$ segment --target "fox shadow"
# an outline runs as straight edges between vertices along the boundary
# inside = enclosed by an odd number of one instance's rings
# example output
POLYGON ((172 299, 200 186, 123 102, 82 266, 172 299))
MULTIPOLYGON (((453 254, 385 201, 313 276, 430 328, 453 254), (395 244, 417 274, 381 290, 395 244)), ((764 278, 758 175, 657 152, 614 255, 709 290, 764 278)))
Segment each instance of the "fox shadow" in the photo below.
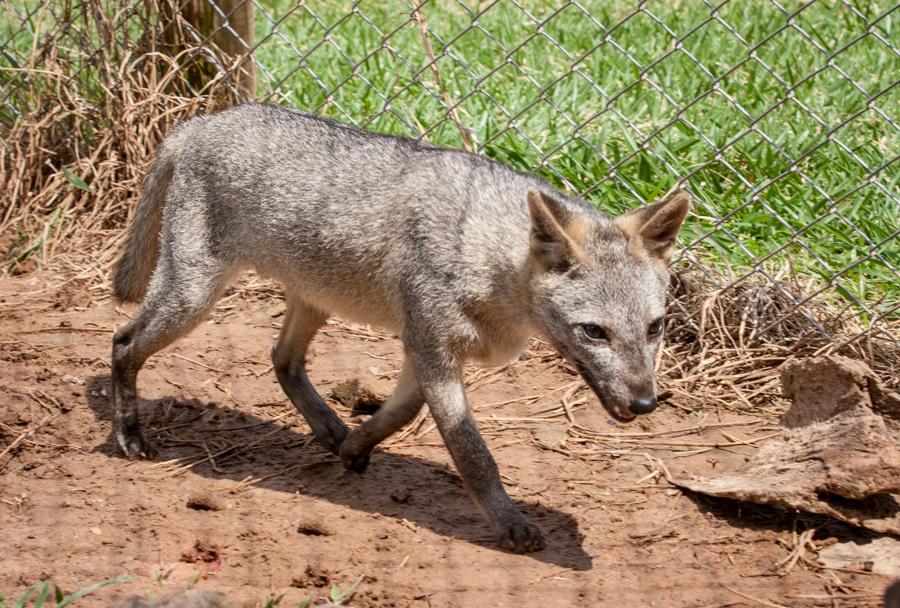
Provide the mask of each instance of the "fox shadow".
MULTIPOLYGON (((213 479, 245 480, 249 476, 260 480, 254 486, 290 494, 300 493, 358 510, 417 524, 441 535, 496 549, 487 526, 466 492, 460 477, 446 465, 415 456, 395 454, 376 449, 366 473, 359 474, 346 471, 338 459, 320 447, 310 433, 297 432, 278 420, 268 420, 221 404, 164 398, 157 400, 139 399, 143 431, 159 452, 154 459, 158 462, 175 460, 187 465, 217 452, 206 443, 237 447, 214 458, 215 462, 203 461, 190 469, 189 473, 213 479)), ((548 545, 544 550, 526 555, 540 561, 580 571, 591 570, 592 558, 582 547, 584 537, 574 517, 545 505, 514 501, 526 517, 542 529, 548 545)), ((113 413, 109 397, 110 379, 108 374, 91 378, 86 387, 86 401, 98 419, 111 422, 113 413)), ((108 437, 93 451, 125 461, 111 428, 108 437)))

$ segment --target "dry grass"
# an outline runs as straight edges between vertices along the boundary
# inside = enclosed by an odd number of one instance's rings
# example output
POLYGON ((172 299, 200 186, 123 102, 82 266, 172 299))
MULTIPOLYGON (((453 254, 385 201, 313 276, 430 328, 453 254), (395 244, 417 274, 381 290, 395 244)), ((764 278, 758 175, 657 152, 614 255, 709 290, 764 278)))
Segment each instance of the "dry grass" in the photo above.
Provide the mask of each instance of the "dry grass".
MULTIPOLYGON (((70 49, 54 36, 32 49, 30 64, 15 69, 3 68, 6 81, 20 85, 12 94, 12 105, 31 109, 7 125, 0 123, 0 191, 5 193, 0 214, 0 246, 6 250, 5 271, 19 273, 50 265, 97 285, 105 284, 121 242, 136 190, 162 136, 180 119, 228 105, 235 100, 233 82, 227 72, 221 72, 197 89, 195 73, 211 61, 229 64, 212 45, 194 46, 181 39, 160 40, 152 27, 126 46, 104 34, 134 16, 119 14, 112 17, 85 17, 79 24, 83 36, 95 38, 98 52, 88 55, 70 49), (94 87, 74 86, 90 81, 94 87)), ((752 285, 745 282, 722 289, 730 280, 716 282, 693 271, 675 275, 668 341, 659 361, 663 387, 675 403, 700 402, 708 407, 752 409, 772 406, 780 396, 779 372, 785 361, 799 355, 838 351, 866 361, 890 386, 897 383, 900 354, 895 339, 899 323, 882 321, 877 330, 859 326, 854 309, 838 309, 814 300, 798 305, 804 291, 797 285, 752 285)), ((235 289, 228 297, 270 297, 280 292, 275 286, 255 278, 235 289)), ((92 292, 100 302, 108 297, 106 289, 92 292)))
POLYGON ((784 363, 793 358, 834 352, 865 361, 888 386, 897 386, 900 361, 900 349, 895 339, 900 323, 894 322, 868 328, 860 326, 854 310, 836 308, 814 299, 799 307, 796 302, 803 300, 803 291, 798 285, 735 284, 722 289, 706 276, 691 271, 674 275, 667 342, 659 361, 662 383, 665 389, 686 399, 700 400, 715 408, 736 408, 750 411, 773 404, 781 395, 780 374, 784 363))
MULTIPOLYGON (((29 64, 16 68, 0 67, 0 75, 8 85, 10 105, 26 111, 6 124, 0 120, 0 190, 5 193, 0 211, 0 245, 6 250, 5 271, 24 272, 54 260, 75 267, 90 265, 105 270, 112 264, 136 193, 159 141, 178 120, 235 103, 231 78, 224 72, 196 88, 193 68, 204 65, 219 51, 212 45, 192 46, 169 31, 167 42, 160 39, 153 27, 127 45, 103 32, 133 26, 136 14, 123 11, 106 18, 101 11, 74 19, 79 38, 92 40, 91 54, 74 47, 62 31, 45 38, 42 44, 31 49, 29 64)), ((153 14, 138 15, 149 21, 153 14)))

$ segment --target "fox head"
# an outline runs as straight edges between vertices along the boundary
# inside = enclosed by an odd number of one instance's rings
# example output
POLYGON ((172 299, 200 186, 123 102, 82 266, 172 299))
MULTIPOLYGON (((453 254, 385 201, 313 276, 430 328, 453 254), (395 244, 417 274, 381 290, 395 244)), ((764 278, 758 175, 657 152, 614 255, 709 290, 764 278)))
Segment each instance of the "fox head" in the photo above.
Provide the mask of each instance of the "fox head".
POLYGON ((669 261, 673 252, 676 235, 689 209, 690 197, 682 191, 649 206, 630 211, 613 220, 591 210, 567 204, 531 187, 528 192, 528 204, 531 217, 531 274, 532 312, 539 330, 577 370, 613 418, 625 422, 656 409, 656 386, 654 363, 663 336, 669 261))

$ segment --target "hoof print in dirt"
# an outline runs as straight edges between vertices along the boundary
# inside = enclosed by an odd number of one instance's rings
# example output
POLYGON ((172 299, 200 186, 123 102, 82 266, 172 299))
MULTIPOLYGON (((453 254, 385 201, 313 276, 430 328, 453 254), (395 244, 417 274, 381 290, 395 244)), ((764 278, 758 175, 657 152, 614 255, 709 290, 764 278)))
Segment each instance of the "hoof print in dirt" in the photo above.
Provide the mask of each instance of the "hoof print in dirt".
POLYGON ((327 572, 309 564, 305 569, 303 574, 294 577, 290 586, 297 588, 305 588, 309 586, 320 588, 328 587, 331 582, 331 580, 327 572))
POLYGON ((219 570, 224 556, 222 550, 218 545, 197 541, 190 549, 183 551, 179 561, 186 563, 200 564, 203 569, 207 574, 219 570))

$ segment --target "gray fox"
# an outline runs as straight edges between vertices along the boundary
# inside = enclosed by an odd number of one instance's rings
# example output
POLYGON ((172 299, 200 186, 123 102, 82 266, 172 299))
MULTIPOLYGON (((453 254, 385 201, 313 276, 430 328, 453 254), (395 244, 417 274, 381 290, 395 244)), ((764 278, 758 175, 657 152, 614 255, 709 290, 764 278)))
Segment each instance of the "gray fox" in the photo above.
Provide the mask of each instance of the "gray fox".
POLYGON ((683 192, 610 220, 586 202, 566 196, 535 176, 522 174, 484 157, 415 140, 366 132, 317 116, 273 105, 248 104, 181 123, 163 142, 145 184, 113 282, 118 300, 142 303, 134 318, 113 335, 112 397, 116 438, 129 459, 155 454, 139 427, 135 377, 146 359, 201 322, 231 278, 242 268, 252 268, 285 284, 286 315, 272 358, 278 380, 319 441, 353 471, 364 471, 374 446, 407 424, 426 402, 467 488, 503 547, 522 553, 543 548, 542 533, 522 516, 501 485, 498 470, 468 407, 461 372, 466 360, 493 366, 516 359, 532 334, 543 338, 574 366, 612 417, 623 422, 656 409, 654 359, 663 335, 669 259, 691 199, 683 192), (318 394, 305 371, 305 357, 310 340, 331 314, 391 330, 402 338, 406 356, 394 392, 371 418, 350 431, 318 394))

